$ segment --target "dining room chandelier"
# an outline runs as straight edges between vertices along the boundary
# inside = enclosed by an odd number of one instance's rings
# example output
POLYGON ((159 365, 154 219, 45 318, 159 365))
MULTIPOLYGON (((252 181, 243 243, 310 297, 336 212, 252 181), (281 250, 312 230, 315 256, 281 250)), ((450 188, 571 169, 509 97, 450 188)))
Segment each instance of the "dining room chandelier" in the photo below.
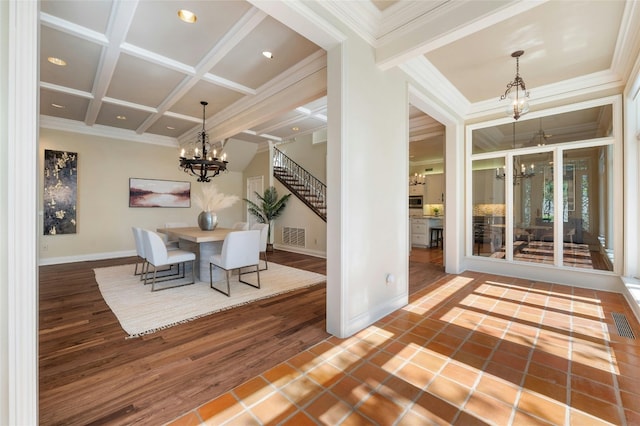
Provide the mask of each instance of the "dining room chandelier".
POLYGON ((505 93, 500 97, 500 101, 507 100, 506 113, 513 116, 516 121, 529 110, 529 105, 528 101, 529 97, 529 93, 526 88, 524 80, 519 76, 519 58, 524 54, 524 50, 517 50, 510 55, 516 59, 516 74, 514 80, 508 83, 505 93))
POLYGON ((425 180, 425 176, 422 174, 415 173, 414 176, 410 177, 409 180, 409 185, 411 186, 420 185, 424 185, 426 184, 425 180))
MULTIPOLYGON (((226 171, 228 162, 226 158, 226 153, 220 152, 219 158, 217 151, 213 148, 205 129, 205 112, 208 102, 200 101, 203 108, 202 131, 198 132, 196 139, 188 143, 186 147, 182 149, 180 154, 179 163, 184 172, 196 177, 198 182, 210 182, 211 178, 215 177, 221 172, 226 171)), ((224 142, 221 142, 221 151, 224 147, 224 142)))
MULTIPOLYGON (((528 168, 525 164, 521 163, 518 156, 513 156, 513 185, 517 185, 521 179, 527 179, 532 177, 536 175, 535 169, 535 165, 532 163, 528 168)), ((506 177, 506 171, 505 167, 497 167, 496 170, 496 179, 500 180, 504 180, 506 177)), ((513 149, 516 150, 516 129, 515 122, 513 122, 512 127, 512 139, 513 149)))
MULTIPOLYGON (((526 179, 535 176, 535 166, 533 163, 528 167, 524 164, 520 164, 520 163, 517 157, 514 157, 513 172, 513 182, 515 186, 520 179, 526 179)), ((496 179, 501 180, 505 179, 506 175, 505 167, 500 168, 496 168, 496 179)))

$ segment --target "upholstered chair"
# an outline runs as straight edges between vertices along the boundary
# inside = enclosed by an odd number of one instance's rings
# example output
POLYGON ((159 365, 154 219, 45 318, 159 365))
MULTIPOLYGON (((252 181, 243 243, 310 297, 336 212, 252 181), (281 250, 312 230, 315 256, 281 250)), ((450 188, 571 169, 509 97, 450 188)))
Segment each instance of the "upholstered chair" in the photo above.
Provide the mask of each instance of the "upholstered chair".
POLYGON ((224 294, 230 297, 230 284, 229 275, 232 270, 238 269, 238 281, 256 288, 260 288, 259 262, 260 244, 260 231, 256 230, 250 230, 248 231, 237 231, 231 232, 225 237, 220 254, 215 254, 210 257, 210 287, 215 290, 224 294), (213 286, 213 266, 223 269, 226 274, 226 292, 213 286), (242 280, 242 268, 255 266, 257 277, 257 285, 242 280))

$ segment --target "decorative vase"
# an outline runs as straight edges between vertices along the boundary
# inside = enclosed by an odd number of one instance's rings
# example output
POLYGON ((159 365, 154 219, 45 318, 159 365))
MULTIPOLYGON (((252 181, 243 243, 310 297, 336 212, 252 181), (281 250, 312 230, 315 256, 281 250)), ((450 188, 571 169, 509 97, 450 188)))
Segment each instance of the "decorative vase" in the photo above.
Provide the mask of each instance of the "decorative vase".
POLYGON ((216 213, 208 211, 204 211, 199 214, 198 219, 198 224, 201 230, 210 231, 214 230, 217 226, 218 222, 216 213))

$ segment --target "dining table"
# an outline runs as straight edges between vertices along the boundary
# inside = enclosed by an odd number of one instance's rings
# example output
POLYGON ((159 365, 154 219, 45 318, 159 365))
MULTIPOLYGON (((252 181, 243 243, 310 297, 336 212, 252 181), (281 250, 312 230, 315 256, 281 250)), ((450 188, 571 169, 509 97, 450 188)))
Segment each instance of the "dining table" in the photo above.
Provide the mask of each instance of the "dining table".
MULTIPOLYGON (((209 260, 212 255, 221 253, 223 244, 225 237, 234 229, 217 227, 213 230, 202 230, 198 227, 186 227, 164 228, 157 228, 157 232, 166 234, 170 240, 178 239, 179 249, 190 251, 196 254, 196 264, 198 265, 195 272, 197 278, 201 281, 209 281, 210 277, 209 260)), ((213 268, 213 282, 220 281, 225 278, 224 271, 218 268, 213 268)))

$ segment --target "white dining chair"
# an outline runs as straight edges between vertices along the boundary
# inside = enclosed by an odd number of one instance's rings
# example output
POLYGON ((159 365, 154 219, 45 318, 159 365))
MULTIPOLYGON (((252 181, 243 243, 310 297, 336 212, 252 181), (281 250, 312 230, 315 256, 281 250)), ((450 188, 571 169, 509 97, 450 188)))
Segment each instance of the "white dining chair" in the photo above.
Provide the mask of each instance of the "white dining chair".
POLYGON ((262 223, 255 223, 251 228, 252 230, 256 230, 260 231, 260 255, 264 255, 265 268, 260 270, 267 270, 268 268, 266 248, 267 248, 268 228, 268 224, 262 223))
POLYGON ((195 283, 195 263, 196 257, 195 253, 179 249, 168 251, 160 235, 152 231, 146 230, 142 230, 144 249, 147 261, 147 269, 144 275, 144 284, 146 285, 149 278, 149 265, 154 267, 152 283, 152 291, 156 291, 155 283, 167 281, 175 279, 185 278, 186 262, 191 262, 192 272, 192 278, 191 282, 178 284, 173 286, 167 286, 157 289, 162 290, 187 285, 195 283), (176 265, 178 268, 178 275, 174 278, 166 278, 162 280, 157 279, 158 267, 176 265), (182 274, 180 277, 180 265, 182 265, 182 274))
POLYGON ((249 226, 247 222, 237 222, 233 225, 232 229, 235 231, 245 231, 249 230, 249 226))
MULTIPOLYGON (((179 240, 171 237, 169 234, 164 234, 165 243, 170 249, 179 247, 179 240)), ((173 228, 180 228, 189 226, 186 222, 168 222, 164 224, 164 229, 173 228)))
POLYGON ((256 288, 260 288, 259 260, 260 240, 260 231, 256 230, 250 230, 248 231, 239 231, 231 232, 226 236, 222 246, 222 250, 220 254, 215 254, 210 257, 210 287, 215 290, 224 294, 230 297, 230 272, 235 269, 239 269, 238 276, 239 282, 249 285, 256 288), (213 286, 213 268, 214 266, 224 270, 226 275, 226 282, 227 292, 213 286), (255 266, 257 275, 257 285, 242 280, 242 268, 251 266, 255 266))
MULTIPOLYGON (((136 261, 134 275, 139 276, 141 281, 144 279, 145 269, 148 266, 145 251, 145 247, 142 232, 144 228, 136 227, 132 227, 132 230, 136 247, 136 253, 138 257, 136 261), (140 272, 138 272, 138 265, 142 265, 140 272)), ((178 249, 177 242, 175 245, 170 242, 166 242, 166 235, 161 235, 161 237, 166 246, 167 250, 173 251, 178 249)), ((157 271, 159 272, 163 272, 172 270, 174 265, 170 265, 169 269, 157 271)), ((166 274, 161 277, 169 276, 166 274)), ((174 273, 177 274, 178 272, 174 273)))
POLYGON ((136 253, 138 258, 135 265, 134 275, 140 275, 142 280, 142 275, 144 274, 145 268, 147 262, 146 257, 144 250, 144 245, 142 233, 142 229, 138 227, 132 227, 136 248, 136 253), (141 264, 141 270, 142 271, 138 272, 138 265, 141 264))

